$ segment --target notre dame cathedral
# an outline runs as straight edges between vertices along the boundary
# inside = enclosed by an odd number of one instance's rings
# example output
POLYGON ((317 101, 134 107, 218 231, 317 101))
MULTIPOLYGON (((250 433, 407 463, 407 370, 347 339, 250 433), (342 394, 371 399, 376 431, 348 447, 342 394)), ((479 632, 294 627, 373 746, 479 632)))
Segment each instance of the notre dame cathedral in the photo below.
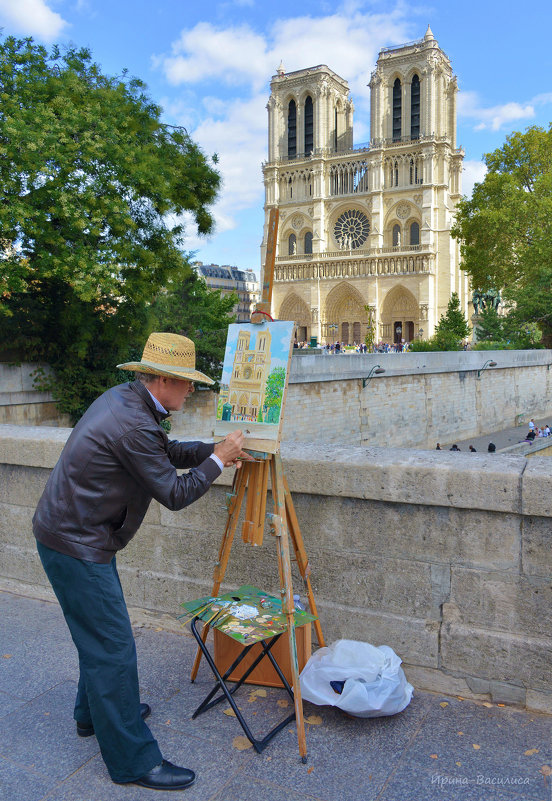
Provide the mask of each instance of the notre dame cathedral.
POLYGON ((275 318, 296 321, 298 340, 314 338, 323 343, 338 339, 350 344, 363 341, 370 325, 377 340, 392 343, 430 337, 453 292, 458 293, 464 314, 468 311, 468 279, 459 266, 459 245, 450 235, 455 205, 461 196, 462 151, 456 143, 456 106, 457 82, 449 60, 428 28, 422 40, 381 50, 371 78, 370 146, 353 146, 353 106, 347 82, 324 64, 286 74, 282 64, 272 80, 268 107, 268 160, 263 166, 265 189, 265 232, 261 254, 264 262, 269 211, 276 206, 280 214, 272 310, 275 318))

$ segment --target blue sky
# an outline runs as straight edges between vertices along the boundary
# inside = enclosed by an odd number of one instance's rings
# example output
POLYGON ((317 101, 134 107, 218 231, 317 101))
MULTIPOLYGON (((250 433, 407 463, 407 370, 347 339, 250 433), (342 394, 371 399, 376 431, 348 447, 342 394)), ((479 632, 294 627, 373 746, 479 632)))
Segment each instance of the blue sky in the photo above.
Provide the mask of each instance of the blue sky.
POLYGON ((552 118, 552 88, 551 3, 537 0, 527 5, 500 0, 465 0, 461 2, 335 2, 243 0, 69 0, 0 0, 0 25, 6 34, 32 36, 42 44, 67 43, 90 47, 94 57, 107 74, 118 74, 124 68, 147 83, 151 97, 164 108, 164 121, 185 126, 207 154, 218 153, 224 186, 214 210, 217 222, 216 232, 208 238, 200 238, 189 223, 187 246, 204 263, 228 264, 259 271, 264 199, 261 170, 267 147, 267 104, 270 79, 282 59, 287 72, 324 63, 348 81, 355 106, 355 144, 369 140, 369 92, 367 85, 380 48, 422 38, 429 23, 435 37, 450 59, 459 84, 458 144, 465 148, 464 192, 469 194, 474 181, 483 178, 482 154, 500 146, 508 134, 532 124, 547 126, 552 118))

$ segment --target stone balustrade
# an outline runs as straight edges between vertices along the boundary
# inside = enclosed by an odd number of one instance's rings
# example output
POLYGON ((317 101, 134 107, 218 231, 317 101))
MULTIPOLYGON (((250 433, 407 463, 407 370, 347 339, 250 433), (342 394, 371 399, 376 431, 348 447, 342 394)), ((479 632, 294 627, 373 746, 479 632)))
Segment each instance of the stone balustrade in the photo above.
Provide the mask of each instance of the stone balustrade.
POLYGON ((334 251, 321 254, 304 254, 297 257, 279 257, 274 270, 274 281, 279 282, 303 280, 346 278, 374 276, 418 274, 431 274, 435 273, 434 254, 428 246, 404 246, 406 247, 372 249, 375 255, 370 255, 371 251, 334 251))

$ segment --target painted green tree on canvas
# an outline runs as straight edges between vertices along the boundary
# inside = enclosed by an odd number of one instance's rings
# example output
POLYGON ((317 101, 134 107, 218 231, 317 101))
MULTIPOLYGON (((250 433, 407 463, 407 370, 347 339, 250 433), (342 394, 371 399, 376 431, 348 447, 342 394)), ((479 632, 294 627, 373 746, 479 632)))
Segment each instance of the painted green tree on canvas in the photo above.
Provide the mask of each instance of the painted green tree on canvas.
POLYGON ((264 403, 264 408, 266 409, 265 418, 265 422, 272 423, 277 423, 279 420, 285 384, 286 370, 282 367, 275 367, 269 374, 266 384, 264 403))

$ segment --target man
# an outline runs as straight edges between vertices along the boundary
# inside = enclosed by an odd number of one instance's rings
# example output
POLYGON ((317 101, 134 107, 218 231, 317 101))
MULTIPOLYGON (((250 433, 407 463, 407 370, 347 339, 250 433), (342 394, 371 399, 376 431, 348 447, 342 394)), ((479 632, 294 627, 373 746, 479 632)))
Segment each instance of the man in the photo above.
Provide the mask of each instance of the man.
POLYGON ((197 382, 212 384, 212 380, 195 369, 195 347, 192 341, 179 335, 154 333, 148 338, 141 361, 117 365, 123 370, 136 371, 137 380, 111 388, 96 400, 75 426, 48 481, 33 518, 33 528, 41 561, 57 596, 79 655, 80 675, 74 713, 79 736, 96 736, 105 762, 113 782, 138 784, 152 789, 177 790, 191 785, 195 778, 194 772, 163 760, 157 743, 143 719, 151 712, 147 704, 140 704, 135 643, 115 563, 115 554, 127 544, 139 528, 153 498, 171 510, 181 509, 205 494, 224 466, 240 465, 239 459, 252 458, 242 450, 243 434, 238 430, 216 445, 197 442, 183 443, 169 440, 159 424, 170 412, 180 410, 197 382), (191 468, 187 474, 178 475, 175 468, 191 468))

